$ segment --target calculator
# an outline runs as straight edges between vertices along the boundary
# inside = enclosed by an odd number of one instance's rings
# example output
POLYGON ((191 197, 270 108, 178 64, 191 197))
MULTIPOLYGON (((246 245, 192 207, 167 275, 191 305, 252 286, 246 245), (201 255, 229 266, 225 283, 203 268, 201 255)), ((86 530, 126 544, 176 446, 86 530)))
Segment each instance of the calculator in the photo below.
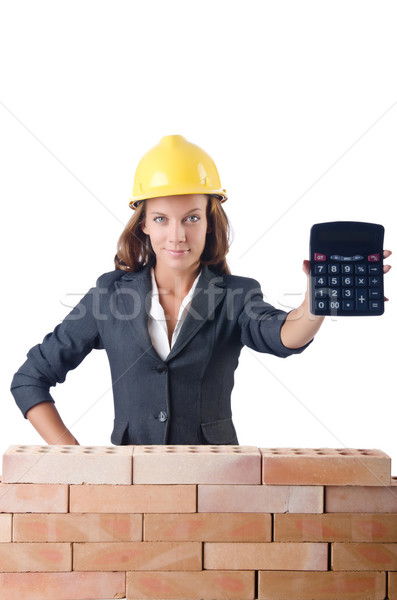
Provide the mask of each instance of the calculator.
POLYGON ((378 224, 348 221, 337 221, 312 225, 310 239, 310 310, 313 315, 349 316, 377 316, 383 314, 384 308, 383 259, 384 226, 378 224))

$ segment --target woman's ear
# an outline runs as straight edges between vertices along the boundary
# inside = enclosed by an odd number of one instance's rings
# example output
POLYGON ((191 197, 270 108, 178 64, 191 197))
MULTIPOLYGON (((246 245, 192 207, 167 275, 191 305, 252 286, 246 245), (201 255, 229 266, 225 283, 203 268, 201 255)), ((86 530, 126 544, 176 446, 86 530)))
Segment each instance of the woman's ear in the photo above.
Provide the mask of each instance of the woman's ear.
POLYGON ((208 234, 212 232, 213 231, 211 226, 209 225, 208 224, 206 234, 208 234))
POLYGON ((146 234, 147 234, 146 226, 146 222, 144 220, 140 225, 142 231, 146 234))

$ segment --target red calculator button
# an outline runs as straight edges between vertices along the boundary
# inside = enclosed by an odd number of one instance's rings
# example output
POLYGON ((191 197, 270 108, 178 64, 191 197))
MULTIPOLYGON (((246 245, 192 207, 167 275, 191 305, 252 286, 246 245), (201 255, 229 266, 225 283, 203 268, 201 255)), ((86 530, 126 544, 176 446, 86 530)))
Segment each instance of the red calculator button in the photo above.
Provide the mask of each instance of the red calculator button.
POLYGON ((314 260, 317 261, 326 261, 326 256, 324 254, 316 253, 314 255, 314 260))
POLYGON ((368 256, 368 261, 371 262, 379 262, 380 260, 380 254, 378 253, 376 254, 372 254, 368 256))

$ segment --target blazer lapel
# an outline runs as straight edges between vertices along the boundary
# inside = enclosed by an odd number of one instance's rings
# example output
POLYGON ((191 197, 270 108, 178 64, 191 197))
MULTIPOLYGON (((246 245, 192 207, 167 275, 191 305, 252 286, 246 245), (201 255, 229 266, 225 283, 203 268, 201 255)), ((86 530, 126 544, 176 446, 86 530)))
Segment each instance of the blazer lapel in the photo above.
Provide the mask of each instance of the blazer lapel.
POLYGON ((140 271, 132 273, 127 273, 118 281, 114 283, 117 290, 116 307, 119 317, 126 323, 126 327, 130 327, 132 331, 134 342, 138 343, 142 350, 147 353, 158 361, 161 360, 154 348, 151 341, 148 329, 148 315, 150 310, 151 296, 151 284, 150 265, 147 265, 140 271))
POLYGON ((173 358, 182 351, 189 342, 198 332, 201 328, 213 315, 217 306, 224 297, 226 292, 224 280, 222 276, 218 276, 214 273, 206 266, 204 266, 195 290, 191 304, 180 332, 175 343, 166 359, 168 361, 173 358))
MULTIPOLYGON (((151 341, 148 329, 148 315, 150 310, 151 296, 151 282, 150 265, 146 265, 141 271, 124 274, 120 280, 114 283, 117 290, 116 309, 119 316, 132 331, 135 340, 144 351, 157 360, 161 360, 154 348, 151 341)), ((180 332, 175 343, 165 361, 167 362, 180 353, 201 328, 213 315, 217 306, 225 296, 225 283, 222 276, 218 276, 206 266, 204 266, 194 293, 192 301, 180 332)))

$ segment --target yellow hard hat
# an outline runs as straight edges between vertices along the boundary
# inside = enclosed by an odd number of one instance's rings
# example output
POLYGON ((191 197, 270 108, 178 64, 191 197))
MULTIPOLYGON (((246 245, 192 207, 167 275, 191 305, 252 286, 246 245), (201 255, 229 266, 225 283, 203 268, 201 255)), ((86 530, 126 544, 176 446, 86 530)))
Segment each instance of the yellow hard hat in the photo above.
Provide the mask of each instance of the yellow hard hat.
POLYGON ((186 194, 207 194, 217 196, 222 203, 227 200, 226 190, 221 188, 221 184, 218 172, 213 160, 205 151, 198 146, 189 142, 182 135, 170 135, 162 138, 159 143, 147 152, 140 161, 135 173, 133 189, 133 196, 129 204, 134 210, 142 200, 162 196, 186 194))

